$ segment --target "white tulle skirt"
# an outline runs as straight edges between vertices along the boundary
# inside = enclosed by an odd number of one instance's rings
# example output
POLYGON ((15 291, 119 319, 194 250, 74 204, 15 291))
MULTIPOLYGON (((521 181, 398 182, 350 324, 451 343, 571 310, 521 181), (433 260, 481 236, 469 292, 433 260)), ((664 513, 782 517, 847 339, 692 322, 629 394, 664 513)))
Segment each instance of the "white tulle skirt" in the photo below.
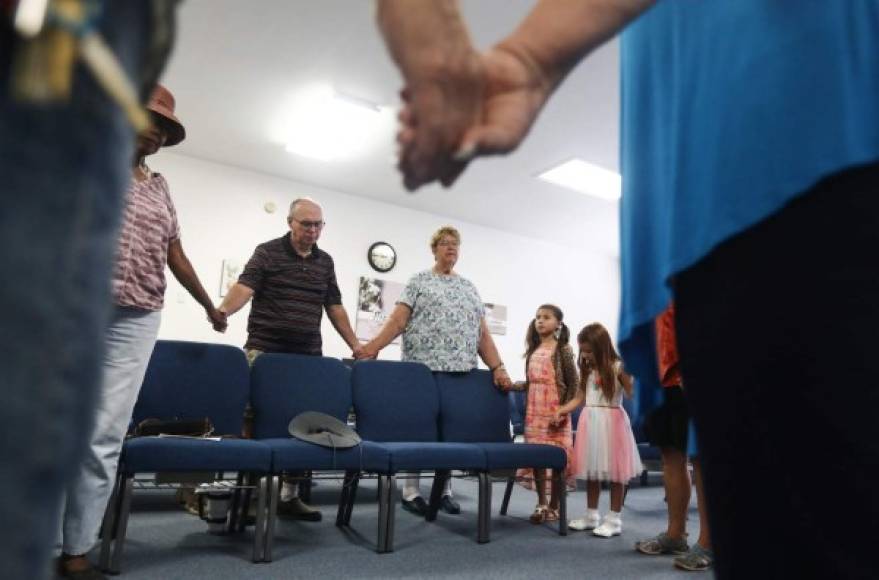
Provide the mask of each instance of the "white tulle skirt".
POLYGON ((579 479, 597 480, 624 483, 637 476, 643 471, 642 465, 628 415, 622 407, 585 406, 580 415, 574 448, 574 474, 579 479))

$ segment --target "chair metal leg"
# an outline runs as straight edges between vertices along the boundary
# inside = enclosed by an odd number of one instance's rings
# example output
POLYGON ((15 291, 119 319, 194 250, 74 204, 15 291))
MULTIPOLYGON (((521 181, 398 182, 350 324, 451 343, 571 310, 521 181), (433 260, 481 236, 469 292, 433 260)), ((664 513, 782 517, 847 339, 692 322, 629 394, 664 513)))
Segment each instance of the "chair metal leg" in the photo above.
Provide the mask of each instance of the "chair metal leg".
POLYGON ((269 504, 266 523, 266 542, 264 550, 265 553, 264 562, 272 562, 272 550, 274 538, 277 516, 277 509, 280 492, 280 479, 277 475, 269 478, 269 504))
POLYGON ((310 504, 312 500, 312 471, 309 470, 304 473, 298 484, 298 493, 301 500, 307 504, 310 504))
POLYGON ((488 543, 490 539, 491 503, 492 482, 490 476, 487 472, 479 472, 479 479, 478 504, 478 522, 477 543, 488 543))
POLYGON ((387 541, 387 524, 389 505, 388 495, 387 491, 389 476, 378 475, 378 514, 377 545, 376 550, 379 554, 385 552, 385 548, 387 541))
POLYGON ((344 526, 350 526, 350 522, 355 504, 356 496, 359 484, 360 476, 360 472, 355 472, 349 492, 347 505, 346 505, 344 517, 344 526))
POLYGON ((387 505, 386 540, 384 552, 393 552, 394 546, 395 513, 396 505, 396 493, 397 489, 395 476, 391 475, 386 479, 388 480, 387 495, 387 505))
POLYGON ((559 498, 559 535, 564 536, 568 535, 567 506, 567 487, 565 479, 564 470, 554 470, 553 483, 555 487, 556 496, 559 498))
POLYGON ((507 481, 503 499, 502 502, 500 512, 501 515, 506 515, 511 497, 511 496, 515 482, 515 476, 510 476, 507 481))
POLYGON ((99 569, 104 570, 109 569, 110 555, 112 544, 115 539, 117 532, 117 525, 119 517, 120 497, 120 485, 123 478, 121 473, 117 473, 102 524, 101 533, 101 546, 99 560, 99 569))
POLYGON ((343 479, 341 492, 337 511, 336 526, 341 527, 345 525, 345 514, 347 509, 349 496, 351 492, 351 487, 354 477, 354 471, 347 470, 343 479))
POLYGON ((252 562, 261 562, 265 557, 266 529, 266 507, 268 492, 267 477, 260 477, 258 481, 258 495, 257 499, 258 503, 257 509, 256 522, 254 533, 254 540, 252 562))
POLYGON ((426 521, 435 521, 437 516, 438 511, 446 481, 450 478, 450 470, 437 470, 435 474, 429 500, 428 511, 425 517, 426 521))
POLYGON ((255 475, 251 473, 246 473, 243 480, 245 488, 243 493, 242 508, 243 515, 237 520, 237 532, 243 532, 246 524, 246 515, 249 511, 251 502, 253 489, 258 485, 257 480, 255 475))
POLYGON ((237 525, 240 520, 247 517, 247 512, 246 507, 243 513, 238 514, 242 504, 241 497, 242 493, 241 490, 244 480, 244 472, 238 472, 236 479, 236 484, 232 494, 226 530, 228 534, 236 531, 237 525))
POLYGON ((108 572, 112 574, 118 574, 121 570, 121 563, 130 511, 133 487, 133 477, 130 476, 125 478, 120 484, 120 507, 114 544, 109 564, 107 568, 108 572))

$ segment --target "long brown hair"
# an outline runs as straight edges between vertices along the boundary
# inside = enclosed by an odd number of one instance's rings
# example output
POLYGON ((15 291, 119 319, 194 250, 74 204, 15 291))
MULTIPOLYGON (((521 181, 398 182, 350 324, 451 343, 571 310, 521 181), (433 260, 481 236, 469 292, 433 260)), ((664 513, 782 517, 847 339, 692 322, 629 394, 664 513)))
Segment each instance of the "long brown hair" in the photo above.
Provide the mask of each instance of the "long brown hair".
MULTIPOLYGON (((544 310, 550 310, 560 323, 557 339, 557 349, 568 344, 570 339, 570 331, 563 321, 563 313, 558 306, 550 304, 544 304, 538 307, 537 311, 544 310)), ((541 344, 541 337, 537 331, 534 318, 529 325, 526 335, 526 351, 524 356, 526 359, 526 373, 527 371, 527 362, 541 344)))
MULTIPOLYGON (((600 378, 600 388, 607 401, 612 401, 616 390, 617 377, 613 366, 620 358, 613 345, 608 331, 600 323, 593 323, 586 326, 578 333, 577 340, 580 345, 586 343, 591 347, 595 364, 595 368, 600 378)), ((585 367, 582 358, 578 356, 578 364, 580 371, 581 388, 584 393, 588 385, 589 373, 585 367)))

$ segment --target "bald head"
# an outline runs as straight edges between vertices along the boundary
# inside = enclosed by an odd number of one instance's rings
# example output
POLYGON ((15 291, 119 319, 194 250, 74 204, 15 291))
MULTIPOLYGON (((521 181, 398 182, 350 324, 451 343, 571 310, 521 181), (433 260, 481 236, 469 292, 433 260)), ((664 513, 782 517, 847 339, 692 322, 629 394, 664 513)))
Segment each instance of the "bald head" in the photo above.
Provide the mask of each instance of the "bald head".
POLYGON ((298 198, 291 203, 288 215, 288 223, 291 233, 291 242, 297 252, 303 255, 308 254, 319 238, 324 225, 322 209, 318 203, 309 198, 298 198))
POLYGON ((298 198, 290 204, 288 215, 288 222, 289 224, 294 217, 301 220, 303 218, 296 213, 301 210, 305 210, 311 213, 316 210, 322 214, 322 207, 314 199, 307 197, 298 198))

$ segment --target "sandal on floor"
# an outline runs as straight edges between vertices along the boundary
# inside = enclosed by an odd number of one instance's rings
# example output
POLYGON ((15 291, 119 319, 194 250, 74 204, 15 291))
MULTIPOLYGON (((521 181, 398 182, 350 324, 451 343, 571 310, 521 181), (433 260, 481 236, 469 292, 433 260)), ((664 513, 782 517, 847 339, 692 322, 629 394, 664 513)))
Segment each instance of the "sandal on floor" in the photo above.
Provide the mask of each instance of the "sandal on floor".
POLYGON ((540 524, 547 520, 547 516, 548 508, 546 505, 538 504, 529 519, 532 524, 540 524))
POLYGON ((554 522, 558 521, 560 517, 559 510, 551 508, 547 508, 546 513, 544 520, 546 522, 554 522))
POLYGON ((688 553, 674 559, 674 565, 680 569, 690 571, 706 571, 712 567, 714 556, 712 550, 707 550, 698 544, 694 544, 688 553))
POLYGON ((635 549, 643 554, 652 555, 670 554, 683 555, 690 550, 685 538, 673 539, 663 532, 655 537, 636 542, 635 549))

